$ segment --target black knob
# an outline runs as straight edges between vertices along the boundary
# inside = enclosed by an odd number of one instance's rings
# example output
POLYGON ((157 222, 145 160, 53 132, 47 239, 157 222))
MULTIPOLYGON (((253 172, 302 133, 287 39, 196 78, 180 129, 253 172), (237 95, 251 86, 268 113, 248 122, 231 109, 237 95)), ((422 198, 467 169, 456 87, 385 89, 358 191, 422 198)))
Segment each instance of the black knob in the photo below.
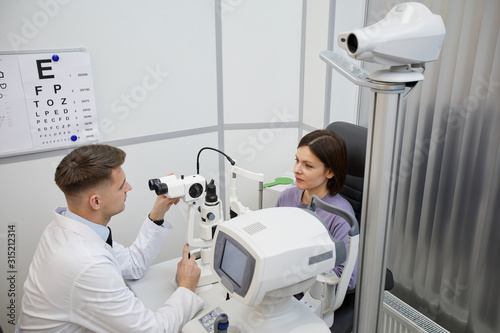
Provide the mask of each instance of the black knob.
POLYGON ((190 187, 188 192, 190 197, 192 198, 196 198, 200 197, 203 193, 203 186, 197 182, 190 187))
POLYGON ((205 201, 209 203, 214 203, 218 201, 218 198, 216 192, 216 187, 214 183, 214 182, 213 178, 210 182, 210 183, 207 184, 206 191, 205 201))

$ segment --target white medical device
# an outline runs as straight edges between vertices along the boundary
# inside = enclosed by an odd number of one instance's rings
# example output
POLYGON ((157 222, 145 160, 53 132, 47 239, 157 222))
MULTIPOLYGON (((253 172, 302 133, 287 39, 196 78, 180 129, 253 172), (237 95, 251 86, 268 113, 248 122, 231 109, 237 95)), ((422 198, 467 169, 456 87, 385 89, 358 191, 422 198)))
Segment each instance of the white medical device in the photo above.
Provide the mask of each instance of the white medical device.
MULTIPOLYGON (((346 252, 344 242, 331 237, 320 217, 312 210, 289 207, 274 207, 251 212, 219 224, 216 232, 213 250, 213 270, 230 298, 216 307, 192 320, 183 328, 183 332, 202 332, 215 322, 210 320, 223 313, 229 317, 229 332, 329 332, 329 326, 313 307, 296 299, 292 296, 306 291, 317 283, 317 276, 346 261, 346 252)), ((359 235, 357 223, 352 215, 335 207, 335 211, 348 218, 349 222, 354 224, 350 232, 355 235, 359 235)), ((316 196, 313 200, 320 201, 316 196)))
MULTIPOLYGON (((425 5, 415 2, 406 2, 398 5, 391 9, 387 15, 380 21, 364 28, 338 34, 338 45, 347 52, 349 56, 355 59, 391 66, 391 72, 410 70, 411 65, 416 66, 436 60, 439 56, 446 32, 441 16, 433 14, 425 5)), ((375 72, 369 75, 372 80, 384 81, 385 76, 379 77, 380 72, 375 72)), ((414 78, 409 80, 402 78, 400 82, 406 81, 422 81, 423 76, 418 80, 414 78)), ((420 77, 421 73, 413 73, 415 77, 420 77)))
POLYGON ((319 218, 310 211, 289 207, 275 207, 249 213, 220 224, 216 232, 214 250, 213 267, 219 280, 228 292, 230 296, 249 306, 257 305, 264 302, 264 298, 271 299, 283 299, 308 289, 314 282, 317 275, 330 270, 344 261, 346 257, 345 244, 341 241, 331 238, 328 231, 319 218))
POLYGON ((205 179, 199 175, 194 175, 186 177, 182 176, 178 179, 175 175, 172 174, 161 178, 150 179, 148 183, 150 190, 154 190, 157 195, 165 195, 169 198, 182 198, 186 202, 191 202, 200 198, 200 197, 205 191, 205 179))
MULTIPOLYGON (((216 277, 211 269, 212 249, 213 239, 216 228, 220 223, 224 221, 224 214, 222 202, 217 198, 216 189, 213 179, 207 184, 205 178, 198 174, 190 176, 182 176, 179 178, 172 174, 161 178, 149 179, 149 186, 150 190, 154 190, 157 195, 165 195, 170 198, 181 198, 188 205, 186 222, 186 240, 190 247, 195 249, 191 255, 196 255, 198 264, 201 270, 201 275, 199 281, 198 286, 208 285, 216 282, 216 277), (195 238, 195 219, 199 211, 199 222, 198 224, 199 236, 195 238), (202 198, 205 192, 204 202, 197 206, 198 200, 202 198)), ((236 162, 224 154, 231 163, 230 172, 232 172, 230 202, 231 216, 237 216, 252 211, 238 201, 237 194, 236 175, 241 175, 247 178, 259 181, 259 191, 260 197, 259 208, 262 208, 262 190, 264 177, 262 173, 253 173, 242 169, 236 166, 236 162)), ((206 149, 218 150, 208 147, 206 147, 199 151, 206 149)), ((199 172, 199 162, 197 168, 199 172)))

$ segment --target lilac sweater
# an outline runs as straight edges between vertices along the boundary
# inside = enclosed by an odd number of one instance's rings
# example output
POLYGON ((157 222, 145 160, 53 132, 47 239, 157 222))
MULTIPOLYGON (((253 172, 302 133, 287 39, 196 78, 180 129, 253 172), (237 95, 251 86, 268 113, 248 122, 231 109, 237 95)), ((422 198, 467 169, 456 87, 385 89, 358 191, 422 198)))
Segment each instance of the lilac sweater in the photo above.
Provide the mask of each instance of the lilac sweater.
MULTIPOLYGON (((331 235, 335 238, 344 242, 347 250, 348 238, 348 234, 350 227, 347 221, 339 216, 317 208, 316 212, 324 221, 331 235)), ((283 191, 279 197, 276 206, 279 207, 294 207, 305 208, 308 206, 301 201, 303 191, 295 187, 291 187, 283 191)), ((348 201, 339 194, 332 196, 328 194, 321 199, 329 204, 349 212, 354 215, 352 207, 348 201)), ((352 289, 356 286, 357 266, 357 261, 349 283, 348 289, 352 289)), ((341 275, 344 267, 344 263, 333 269, 337 276, 341 275)))

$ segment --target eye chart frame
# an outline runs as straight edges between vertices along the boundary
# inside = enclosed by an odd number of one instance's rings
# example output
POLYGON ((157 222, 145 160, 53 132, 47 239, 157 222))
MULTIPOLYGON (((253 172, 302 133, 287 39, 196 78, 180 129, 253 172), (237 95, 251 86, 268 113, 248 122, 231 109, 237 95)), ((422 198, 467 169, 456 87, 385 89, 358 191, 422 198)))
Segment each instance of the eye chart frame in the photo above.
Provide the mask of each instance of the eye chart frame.
POLYGON ((93 143, 99 141, 99 131, 91 67, 90 56, 84 48, 76 49, 17 52, 0 52, 0 158, 10 156, 71 147, 87 143, 93 143))

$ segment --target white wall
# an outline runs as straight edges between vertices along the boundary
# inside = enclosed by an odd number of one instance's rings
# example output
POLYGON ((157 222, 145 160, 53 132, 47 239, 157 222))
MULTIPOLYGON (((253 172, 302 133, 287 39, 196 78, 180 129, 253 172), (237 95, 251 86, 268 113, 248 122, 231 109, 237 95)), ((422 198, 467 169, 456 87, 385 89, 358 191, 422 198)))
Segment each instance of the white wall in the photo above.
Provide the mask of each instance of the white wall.
POLYGON ((273 108, 286 109, 287 113, 298 114, 299 87, 300 88, 299 76, 301 37, 302 0, 249 0, 237 2, 240 4, 231 12, 226 12, 222 17, 223 62, 224 122, 228 124, 237 123, 267 123, 273 118, 273 108))
POLYGON ((115 140, 216 124, 215 28, 214 7, 212 1, 154 1, 146 3, 131 1, 78 1, 46 0, 17 2, 2 1, 0 29, 4 32, 1 41, 1 50, 44 50, 83 47, 90 53, 94 78, 94 85, 103 141, 115 140), (143 81, 152 72, 160 73, 157 78, 158 88, 148 92, 145 97, 138 93, 143 81))
MULTIPOLYGON (((306 16, 304 63, 303 122, 306 127, 322 128, 334 121, 345 121, 357 124, 358 98, 360 88, 349 81, 337 72, 328 67, 324 61, 319 58, 320 51, 333 49, 337 52, 345 55, 345 51, 341 50, 337 44, 337 35, 341 32, 363 27, 365 0, 355 0, 351 1, 339 0, 318 0, 316 1, 307 1, 306 16)), ((349 61, 360 63, 348 58, 349 61)))
MULTIPOLYGON (((359 123, 358 114, 358 101, 361 88, 355 85, 336 71, 332 71, 331 93, 330 116, 331 121, 344 121, 354 123, 359 123)), ((349 31, 360 28, 364 26, 365 4, 366 0, 358 0, 354 1, 337 1, 335 25, 335 30, 333 43, 335 51, 340 53, 346 55, 345 51, 340 49, 337 43, 337 37, 339 33, 349 31)), ((360 66, 360 62, 346 56, 346 59, 360 66)))
MULTIPOLYGON (((222 16, 216 17, 216 6, 212 0, 178 0, 141 2, 131 1, 64 0, 16 1, 0 0, 0 51, 64 49, 78 47, 85 47, 91 56, 98 117, 101 124, 101 141, 116 145, 128 152, 124 169, 133 188, 128 196, 125 211, 111 220, 114 238, 124 244, 132 242, 141 223, 154 201, 154 195, 147 187, 147 180, 172 172, 186 175, 195 173, 196 155, 201 147, 208 146, 222 149, 247 170, 264 173, 266 181, 282 173, 291 171, 301 123, 313 128, 323 127, 326 68, 317 55, 327 44, 328 17, 325 13, 331 4, 337 6, 336 17, 352 16, 351 22, 361 21, 360 2, 352 2, 356 11, 346 11, 347 1, 256 0, 220 1, 222 16), (142 98, 136 94, 145 76, 155 70, 163 73, 157 87, 142 98), (222 60, 222 67, 217 67, 217 60, 222 60)), ((63 196, 53 182, 54 169, 69 149, 50 152, 0 159, 0 257, 1 271, 0 324, 5 332, 13 332, 13 327, 7 323, 8 281, 4 277, 8 272, 6 240, 8 225, 16 225, 16 305, 19 310, 24 281, 40 235, 51 220, 53 207, 65 205, 63 196)), ((185 238, 185 204, 180 204, 169 212, 167 217, 176 228, 156 262, 178 257, 185 238)), ((216 153, 207 151, 201 155, 201 174, 208 179, 228 176, 216 153)), ((252 208, 256 208, 256 192, 252 188, 253 184, 242 181, 240 188, 241 200, 252 208)), ((355 120, 355 100, 352 104, 339 117, 355 120)), ((342 89, 331 92, 333 101, 347 95, 342 89)), ((273 205, 275 199, 269 193, 264 196, 266 206, 273 205)))
POLYGON ((305 33, 304 66, 304 79, 303 112, 302 114, 304 123, 315 128, 321 128, 325 127, 324 121, 327 71, 327 64, 319 58, 319 52, 328 49, 328 43, 330 12, 331 0, 321 0, 317 1, 307 1, 305 20, 306 19, 305 33))

